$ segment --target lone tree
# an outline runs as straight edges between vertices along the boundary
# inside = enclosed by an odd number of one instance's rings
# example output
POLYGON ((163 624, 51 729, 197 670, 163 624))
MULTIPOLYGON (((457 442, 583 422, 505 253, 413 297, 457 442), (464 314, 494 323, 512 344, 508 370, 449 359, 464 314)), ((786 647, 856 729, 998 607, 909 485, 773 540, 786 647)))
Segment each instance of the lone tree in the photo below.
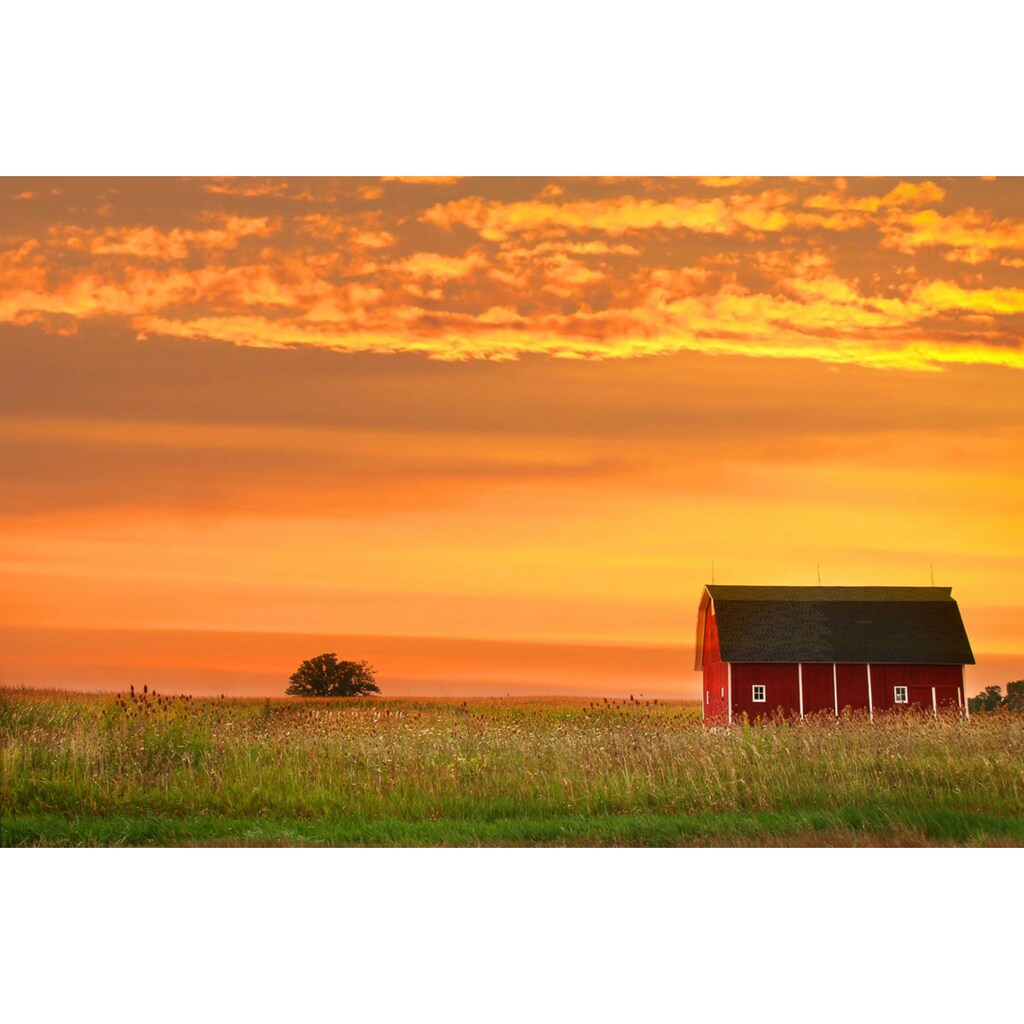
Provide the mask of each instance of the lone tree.
POLYGON ((338 661, 335 653, 326 653, 303 662, 291 677, 285 694, 304 697, 349 697, 381 692, 374 680, 376 670, 365 661, 338 661))

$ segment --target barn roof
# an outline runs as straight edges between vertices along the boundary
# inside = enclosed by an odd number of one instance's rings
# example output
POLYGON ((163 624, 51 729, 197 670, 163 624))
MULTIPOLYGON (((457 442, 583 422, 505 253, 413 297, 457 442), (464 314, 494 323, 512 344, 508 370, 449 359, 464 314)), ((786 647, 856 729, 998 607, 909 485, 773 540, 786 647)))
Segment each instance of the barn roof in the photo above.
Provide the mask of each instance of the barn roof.
POLYGON ((956 601, 951 598, 951 588, 923 587, 774 587, 707 585, 699 609, 696 669, 702 668, 704 620, 708 604, 713 602, 722 662, 949 664, 974 664, 974 659, 956 601))

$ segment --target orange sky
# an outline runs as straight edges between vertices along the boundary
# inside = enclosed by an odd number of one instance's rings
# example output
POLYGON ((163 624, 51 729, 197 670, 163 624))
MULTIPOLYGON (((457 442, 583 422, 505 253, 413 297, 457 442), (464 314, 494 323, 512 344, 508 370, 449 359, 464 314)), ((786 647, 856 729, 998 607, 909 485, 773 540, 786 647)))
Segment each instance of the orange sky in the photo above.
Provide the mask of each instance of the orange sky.
POLYGON ((968 688, 1024 677, 1024 194, 1020 179, 90 179, 0 180, 0 673, 6 685, 124 686, 131 680, 195 692, 281 693, 298 661, 326 650, 375 662, 384 693, 552 692, 689 697, 698 689, 691 656, 696 605, 714 560, 717 582, 812 584, 864 583, 926 585, 933 562, 936 582, 953 586, 980 665, 968 672, 968 688))

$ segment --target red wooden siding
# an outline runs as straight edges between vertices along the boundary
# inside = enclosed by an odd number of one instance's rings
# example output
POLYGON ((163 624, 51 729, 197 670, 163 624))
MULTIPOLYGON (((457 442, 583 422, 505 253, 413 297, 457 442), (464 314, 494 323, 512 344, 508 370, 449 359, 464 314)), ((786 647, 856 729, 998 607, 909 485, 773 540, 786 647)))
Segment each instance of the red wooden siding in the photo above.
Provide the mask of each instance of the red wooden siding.
POLYGON ((732 667, 733 713, 734 720, 746 713, 751 720, 760 717, 770 717, 781 707, 786 713, 799 709, 798 675, 796 664, 764 663, 734 663, 732 667), (766 699, 764 703, 754 703, 752 687, 756 684, 766 685, 766 699))
POLYGON ((857 709, 868 709, 868 694, 867 671, 866 666, 862 664, 837 664, 836 673, 840 714, 844 708, 857 709))
POLYGON ((704 703, 704 720, 706 724, 725 724, 728 720, 728 666, 721 661, 717 625, 712 606, 709 605, 705 621, 703 644, 703 684, 702 699, 704 703))
POLYGON ((962 670, 960 665, 873 665, 871 667, 873 705, 876 710, 888 710, 895 707, 895 687, 899 685, 907 686, 909 703, 925 710, 932 710, 932 688, 935 688, 936 704, 940 707, 957 707, 957 695, 962 683, 962 670))
POLYGON ((833 664, 805 663, 802 668, 804 714, 826 711, 835 715, 835 698, 833 680, 833 664))
MULTIPOLYGON (((963 707, 962 670, 960 665, 873 665, 871 669, 871 707, 876 712, 905 707, 895 703, 895 686, 907 686, 909 706, 931 712, 933 687, 937 708, 963 707)), ((786 715, 799 715, 800 695, 798 666, 794 664, 768 663, 734 663, 732 667, 733 717, 739 719, 745 712, 751 720, 773 716, 780 708, 786 715), (754 703, 752 687, 756 684, 766 686, 765 703, 754 703)), ((840 709, 865 710, 869 708, 867 666, 854 664, 836 664, 834 684, 832 664, 809 663, 802 666, 804 715, 820 712, 834 713, 836 692, 840 709)))

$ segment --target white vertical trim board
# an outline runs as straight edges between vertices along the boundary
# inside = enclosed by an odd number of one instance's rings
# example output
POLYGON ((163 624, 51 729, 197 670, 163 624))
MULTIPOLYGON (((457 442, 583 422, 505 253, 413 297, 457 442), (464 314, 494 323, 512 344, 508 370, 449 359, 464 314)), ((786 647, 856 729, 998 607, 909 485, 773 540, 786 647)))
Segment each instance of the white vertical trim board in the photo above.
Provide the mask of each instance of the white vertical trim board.
POLYGON ((935 685, 931 687, 932 692, 933 712, 936 719, 938 718, 937 707, 937 698, 935 685))
POLYGON ((872 692, 871 671, 870 664, 866 664, 867 674, 868 695, 869 713, 869 717, 873 722, 873 709, 872 692))
POLYGON ((965 666, 961 665, 962 682, 961 685, 964 703, 963 705, 965 714, 967 719, 970 720, 970 712, 968 698, 966 697, 965 674, 965 666))
POLYGON ((804 699, 803 692, 802 669, 802 663, 798 663, 798 681, 799 703, 799 710, 801 721, 804 717, 804 699))
POLYGON ((727 724, 731 726, 732 718, 732 670, 731 663, 727 663, 727 687, 728 699, 727 720, 727 724))
POLYGON ((835 710, 835 715, 838 719, 839 715, 838 688, 837 683, 837 667, 835 663, 833 665, 834 700, 835 710))

